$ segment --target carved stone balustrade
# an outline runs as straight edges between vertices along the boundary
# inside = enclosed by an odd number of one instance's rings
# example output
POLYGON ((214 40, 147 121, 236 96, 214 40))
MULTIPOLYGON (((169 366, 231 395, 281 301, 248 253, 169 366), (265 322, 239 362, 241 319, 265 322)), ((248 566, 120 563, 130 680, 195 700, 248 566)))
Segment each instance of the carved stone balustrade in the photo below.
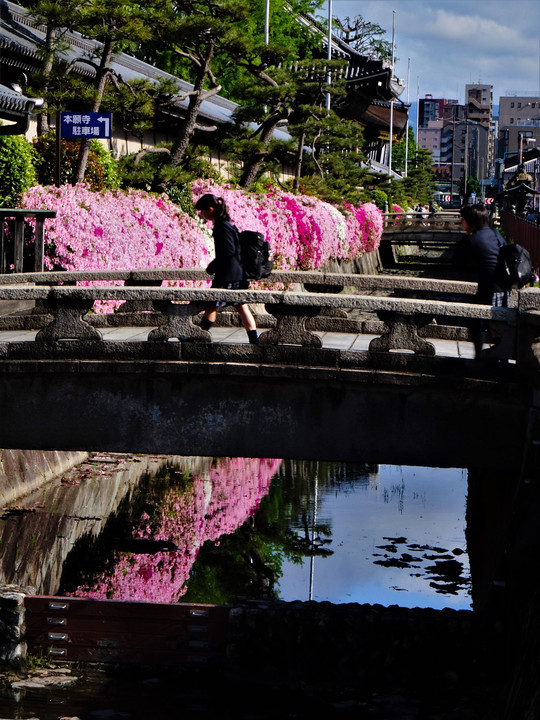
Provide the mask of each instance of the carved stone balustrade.
MULTIPOLYGON (((322 293, 293 292, 286 290, 227 290, 207 288, 180 287, 77 285, 17 285, 0 282, 0 299, 32 299, 41 302, 50 322, 37 333, 34 346, 56 346, 55 352, 70 352, 69 345, 79 344, 78 354, 82 357, 81 347, 92 347, 92 357, 96 356, 100 346, 110 345, 92 324, 89 312, 96 300, 111 300, 151 304, 154 310, 154 327, 143 344, 157 346, 170 341, 209 344, 213 337, 193 322, 206 306, 218 301, 231 305, 241 303, 262 304, 275 321, 274 326, 260 333, 261 347, 282 346, 297 346, 316 349, 321 348, 321 338, 307 323, 326 311, 357 310, 378 315, 385 325, 369 346, 369 353, 408 353, 428 357, 435 355, 435 347, 420 333, 436 318, 448 318, 466 325, 472 321, 487 320, 496 324, 502 335, 502 341, 493 353, 494 357, 516 357, 516 332, 520 310, 514 308, 498 308, 461 302, 326 292, 322 293)), ((128 280, 128 273, 107 273, 105 280, 110 281, 113 274, 128 280)), ((96 282, 95 275, 85 273, 84 282, 96 282)), ((341 286, 331 279, 328 289, 340 290, 341 286)), ((14 351, 13 342, 2 353, 14 351)), ((70 274, 64 274, 62 280, 70 281, 70 274)), ((533 291, 534 299, 540 293, 533 291)))

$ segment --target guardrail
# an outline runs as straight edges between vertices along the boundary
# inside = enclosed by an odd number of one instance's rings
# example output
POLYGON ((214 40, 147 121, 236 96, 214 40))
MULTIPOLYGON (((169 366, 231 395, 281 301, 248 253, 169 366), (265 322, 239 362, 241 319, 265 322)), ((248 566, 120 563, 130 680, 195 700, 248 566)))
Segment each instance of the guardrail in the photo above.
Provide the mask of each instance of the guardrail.
MULTIPOLYGON (((321 339, 312 328, 312 319, 324 316, 332 323, 331 315, 353 310, 374 314, 385 324, 369 344, 368 353, 406 352, 427 357, 436 355, 434 344, 425 338, 425 329, 436 320, 446 319, 453 325, 466 325, 483 320, 492 323, 501 336, 501 343, 487 352, 494 358, 518 358, 517 331, 523 311, 534 314, 540 306, 540 291, 533 289, 522 290, 512 308, 500 308, 463 302, 455 296, 468 296, 477 289, 474 283, 408 278, 291 272, 273 273, 268 280, 274 283, 303 283, 311 292, 271 288, 239 291, 207 288, 157 286, 165 280, 194 280, 209 279, 203 270, 63 273, 35 273, 3 277, 0 283, 0 300, 31 300, 39 303, 41 310, 47 317, 32 342, 0 342, 0 358, 76 356, 98 358, 110 344, 92 321, 91 311, 97 299, 148 303, 152 310, 151 321, 154 325, 143 343, 123 343, 130 358, 164 355, 155 349, 162 344, 212 343, 212 335, 198 326, 197 316, 212 302, 221 301, 231 305, 243 302, 263 306, 272 319, 269 328, 260 332, 261 347, 297 345, 310 348, 321 348, 321 339), (450 299, 395 297, 397 288, 400 293, 450 294, 450 299), (70 285, 66 283, 108 282, 123 279, 124 286, 70 285), (349 285, 370 294, 346 293, 341 290, 349 285)), ((117 312, 114 317, 116 326, 132 326, 133 313, 117 312)), ((356 325, 352 332, 361 332, 361 325, 356 325)))
MULTIPOLYGON (((313 289, 331 290, 339 292, 346 288, 370 291, 386 291, 390 292, 409 291, 419 293, 446 293, 454 295, 472 295, 477 292, 476 282, 399 276, 378 274, 374 275, 335 273, 316 271, 290 271, 274 271, 263 282, 264 286, 301 284, 309 291, 313 289)), ((32 272, 0 275, 0 288, 14 285, 35 284, 44 286, 107 283, 115 281, 122 282, 127 286, 138 286, 157 287, 168 282, 210 282, 211 278, 203 269, 177 268, 160 269, 32 272)))
POLYGON ((500 212, 500 221, 501 227, 507 238, 525 247, 530 253, 533 266, 538 271, 540 268, 540 226, 537 225, 506 211, 500 212))

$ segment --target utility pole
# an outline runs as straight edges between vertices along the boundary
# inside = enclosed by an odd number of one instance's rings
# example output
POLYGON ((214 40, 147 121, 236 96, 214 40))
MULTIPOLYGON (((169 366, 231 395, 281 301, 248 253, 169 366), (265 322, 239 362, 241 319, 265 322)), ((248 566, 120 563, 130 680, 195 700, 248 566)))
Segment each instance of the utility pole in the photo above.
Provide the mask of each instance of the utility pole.
MULTIPOLYGON (((392 154, 393 132, 393 114, 394 98, 392 94, 390 101, 390 117, 389 140, 388 176, 391 178, 392 174, 392 154)), ((393 13, 392 46, 391 76, 390 83, 391 93, 392 91, 392 83, 394 75, 395 51, 395 19, 396 13, 394 10, 393 13)))
MULTIPOLYGON (((333 5, 332 0, 328 0, 328 20, 327 59, 330 64, 332 57, 332 21, 333 5)), ((326 92, 326 108, 329 112, 331 101, 331 96, 330 92, 326 92)), ((328 65, 327 74, 327 84, 330 85, 331 81, 331 76, 330 65, 328 65)))
POLYGON ((451 162, 451 183, 450 190, 451 188, 450 199, 453 205, 454 183, 454 176, 455 154, 455 135, 456 115, 456 111, 457 105, 452 105, 452 139, 451 162))
POLYGON ((415 161, 415 168, 419 167, 418 166, 418 149, 419 127, 419 116, 420 112, 419 101, 419 95, 420 79, 417 75, 417 107, 416 130, 416 138, 415 161))
MULTIPOLYGON (((409 113, 407 110, 406 136, 405 151, 405 160, 404 177, 407 178, 408 168, 408 154, 409 134, 408 132, 409 128, 409 113)), ((407 104, 410 108, 410 58, 408 58, 407 84, 407 104)))
POLYGON ((270 4, 269 0, 265 0, 265 14, 264 37, 264 43, 267 47, 269 43, 269 20, 270 8, 270 4))

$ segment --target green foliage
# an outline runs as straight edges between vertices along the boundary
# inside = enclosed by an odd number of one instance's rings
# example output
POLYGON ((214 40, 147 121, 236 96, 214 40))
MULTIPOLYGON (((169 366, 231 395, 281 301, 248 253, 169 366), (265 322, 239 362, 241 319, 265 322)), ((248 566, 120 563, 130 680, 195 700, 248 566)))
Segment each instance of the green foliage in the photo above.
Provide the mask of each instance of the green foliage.
POLYGON ((365 157, 361 151, 363 136, 361 128, 349 120, 340 118, 334 111, 318 110, 312 109, 303 124, 290 129, 300 138, 304 137, 304 144, 312 151, 304 153, 302 185, 305 191, 315 192, 318 197, 327 201, 338 203, 344 200, 353 204, 361 201, 363 184, 366 174, 364 166, 365 157))
POLYGON ((142 140, 146 132, 154 128, 156 99, 159 92, 159 87, 147 80, 142 79, 133 81, 127 84, 120 84, 115 87, 109 83, 106 87, 101 106, 103 112, 112 112, 115 131, 121 130, 142 140))
POLYGON ((383 191, 379 189, 375 189, 367 191, 367 195, 370 201, 374 203, 379 209, 383 211, 386 209, 388 202, 388 195, 383 191))
POLYGON ((208 148, 190 146, 184 156, 180 165, 174 168, 168 164, 169 152, 169 147, 165 145, 158 148, 156 152, 151 151, 121 157, 118 161, 122 187, 141 189, 150 192, 166 192, 170 199, 191 216, 195 216, 189 183, 196 179, 212 179, 218 182, 223 180, 218 171, 205 156, 209 154, 208 148))
POLYGON ((403 173, 405 169, 405 164, 406 156, 407 154, 407 168, 415 166, 413 164, 416 154, 416 146, 413 129, 409 126, 408 131, 409 142, 407 146, 406 138, 404 137, 393 143, 392 152, 392 169, 398 172, 403 173))
POLYGON ((390 42, 384 39, 386 32, 381 26, 375 23, 365 20, 361 16, 357 16, 351 20, 347 17, 342 21, 338 18, 334 18, 335 27, 339 36, 346 42, 363 55, 380 59, 390 59, 392 55, 392 47, 390 42))
POLYGON ((481 192, 481 187, 480 183, 476 174, 473 175, 469 176, 468 175, 466 185, 465 183, 465 179, 463 176, 460 180, 460 194, 467 198, 474 193, 478 196, 481 192))
POLYGON ((239 103, 244 99, 240 86, 244 81, 248 71, 238 63, 239 58, 245 55, 248 48, 255 65, 271 66, 277 60, 291 60, 310 58, 320 47, 320 36, 306 31, 305 27, 296 21, 297 13, 311 13, 322 5, 322 0, 274 0, 270 3, 269 30, 269 46, 264 48, 265 4, 256 0, 230 0, 218 2, 214 0, 175 0, 176 15, 180 24, 181 36, 171 24, 171 41, 167 42, 157 33, 151 39, 140 44, 133 52, 139 58, 189 82, 193 82, 193 66, 182 53, 187 51, 186 41, 192 44, 196 37, 194 32, 205 28, 200 14, 206 16, 206 27, 210 28, 207 18, 212 18, 212 25, 222 22, 223 15, 228 11, 230 18, 223 24, 219 39, 219 49, 212 59, 213 72, 221 87, 220 94, 239 103), (241 23, 234 29, 234 17, 241 14, 241 23))
POLYGON ((36 175, 33 163, 35 156, 32 146, 23 135, 0 135, 0 202, 3 207, 15 207, 19 197, 23 192, 36 183, 36 175))
MULTIPOLYGON (((119 187, 118 165, 110 153, 99 141, 94 139, 90 143, 90 148, 85 179, 92 190, 112 189, 119 187)), ((48 133, 34 140, 34 147, 36 154, 36 169, 38 182, 43 185, 50 185, 55 183, 56 171, 56 134, 53 130, 48 133)), ((62 140, 61 151, 60 184, 75 184, 75 171, 80 145, 78 141, 62 140)))
POLYGON ((167 189, 167 194, 170 200, 181 208, 183 212, 187 213, 192 217, 196 217, 195 208, 193 202, 191 189, 189 184, 177 182, 178 183, 172 183, 167 189))

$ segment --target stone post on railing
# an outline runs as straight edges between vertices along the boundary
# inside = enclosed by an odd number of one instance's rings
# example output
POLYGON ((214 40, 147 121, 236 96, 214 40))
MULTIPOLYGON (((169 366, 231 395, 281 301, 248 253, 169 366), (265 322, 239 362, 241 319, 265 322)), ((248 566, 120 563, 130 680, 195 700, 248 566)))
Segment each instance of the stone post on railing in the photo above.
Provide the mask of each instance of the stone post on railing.
POLYGON ((39 272, 43 271, 44 249, 44 223, 45 219, 56 217, 56 211, 48 210, 35 210, 0 208, 0 273, 7 273, 11 264, 14 273, 23 272, 25 239, 25 221, 33 218, 35 222, 34 236, 35 242, 34 266, 33 270, 39 272), (8 253, 8 242, 6 238, 6 220, 13 220, 12 250, 8 253))

